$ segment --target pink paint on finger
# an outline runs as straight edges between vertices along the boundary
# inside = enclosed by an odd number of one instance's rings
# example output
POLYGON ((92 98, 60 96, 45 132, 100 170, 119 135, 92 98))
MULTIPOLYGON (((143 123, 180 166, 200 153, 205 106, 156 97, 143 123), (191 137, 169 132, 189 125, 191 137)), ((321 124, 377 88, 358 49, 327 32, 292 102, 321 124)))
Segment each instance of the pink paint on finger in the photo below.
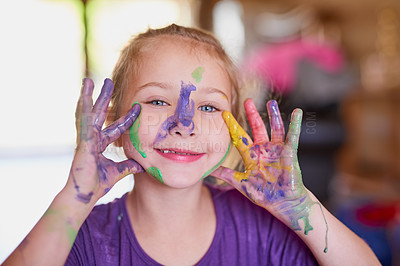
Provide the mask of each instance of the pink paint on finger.
POLYGON ((255 144, 259 144, 267 142, 269 140, 265 125, 254 104, 253 100, 249 97, 244 103, 244 105, 246 113, 250 126, 252 130, 254 142, 255 144))

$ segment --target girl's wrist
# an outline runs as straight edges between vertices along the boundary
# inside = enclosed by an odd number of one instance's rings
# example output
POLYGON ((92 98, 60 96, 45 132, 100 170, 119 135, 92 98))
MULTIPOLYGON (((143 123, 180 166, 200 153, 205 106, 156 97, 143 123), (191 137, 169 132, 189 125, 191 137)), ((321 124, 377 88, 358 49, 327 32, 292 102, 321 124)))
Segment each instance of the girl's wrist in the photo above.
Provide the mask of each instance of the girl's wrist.
POLYGON ((87 217, 95 206, 96 200, 92 199, 88 202, 83 202, 77 199, 76 192, 67 185, 58 193, 48 209, 45 214, 57 214, 64 219, 66 219, 71 226, 76 229, 79 229, 82 224, 87 217))

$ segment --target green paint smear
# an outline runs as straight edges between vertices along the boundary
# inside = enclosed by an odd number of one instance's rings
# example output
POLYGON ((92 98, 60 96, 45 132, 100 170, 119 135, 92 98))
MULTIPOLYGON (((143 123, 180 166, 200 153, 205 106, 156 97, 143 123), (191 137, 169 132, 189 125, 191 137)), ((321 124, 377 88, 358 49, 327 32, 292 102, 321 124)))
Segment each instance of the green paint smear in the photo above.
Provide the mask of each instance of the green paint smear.
POLYGON ((77 230, 73 229, 72 226, 68 225, 67 228, 67 232, 70 242, 70 246, 72 247, 76 238, 77 234, 77 230))
POLYGON ((204 68, 203 67, 200 67, 196 68, 192 73, 192 77, 197 81, 195 82, 200 82, 202 78, 202 76, 204 72, 204 68))
POLYGON ((212 168, 209 170, 204 174, 203 175, 200 180, 201 180, 206 177, 221 165, 226 158, 228 154, 230 149, 231 143, 228 146, 228 148, 225 154, 221 160, 212 168))
MULTIPOLYGON (((138 132, 140 125, 140 118, 141 114, 139 114, 139 115, 129 130, 129 134, 131 142, 137 151, 141 154, 143 158, 146 158, 147 156, 144 152, 140 141, 138 132)), ((140 105, 138 102, 135 102, 132 106, 136 104, 137 103, 140 105)))
MULTIPOLYGON (((72 247, 76 238, 77 234, 77 230, 76 230, 71 226, 69 222, 67 222, 66 227, 66 231, 69 239, 70 245, 70 247, 72 247)), ((50 215, 54 215, 59 213, 59 212, 51 208, 48 208, 46 212, 43 215, 43 217, 50 215)))
POLYGON ((49 207, 43 215, 43 217, 48 215, 52 215, 57 213, 58 212, 50 208, 49 207))
MULTIPOLYGON (((309 221, 309 217, 308 219, 309 214, 302 216, 296 220, 292 220, 292 227, 294 230, 298 230, 300 229, 297 221, 301 219, 303 219, 304 225, 304 234, 307 235, 308 235, 309 231, 313 230, 313 228, 309 221)), ((325 238, 325 244, 324 253, 327 253, 328 251, 328 224, 326 220, 326 218, 323 211, 321 203, 313 201, 310 206, 309 209, 310 210, 313 205, 318 205, 320 208, 326 227, 325 238)))
POLYGON ((154 177, 160 182, 163 184, 164 184, 164 183, 161 172, 160 171, 157 167, 151 167, 146 170, 147 174, 148 173, 154 177))

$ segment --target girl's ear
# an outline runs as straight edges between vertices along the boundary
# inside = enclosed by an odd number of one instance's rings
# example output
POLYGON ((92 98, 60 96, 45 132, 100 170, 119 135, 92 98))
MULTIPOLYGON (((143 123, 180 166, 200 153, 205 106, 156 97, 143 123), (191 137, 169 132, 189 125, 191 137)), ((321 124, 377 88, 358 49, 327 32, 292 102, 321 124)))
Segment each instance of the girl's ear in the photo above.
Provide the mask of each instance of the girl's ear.
MULTIPOLYGON (((111 106, 109 106, 107 110, 106 123, 106 127, 112 124, 116 119, 116 109, 111 106)), ((121 137, 116 140, 115 140, 113 144, 118 147, 122 147, 122 135, 121 137)))

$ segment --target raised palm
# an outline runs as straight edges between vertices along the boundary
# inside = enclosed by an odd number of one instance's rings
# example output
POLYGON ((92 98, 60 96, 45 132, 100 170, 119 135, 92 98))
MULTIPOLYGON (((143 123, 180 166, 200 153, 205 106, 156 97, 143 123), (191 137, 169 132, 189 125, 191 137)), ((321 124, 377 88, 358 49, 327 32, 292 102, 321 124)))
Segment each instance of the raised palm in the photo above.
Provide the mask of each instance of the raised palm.
POLYGON ((94 87, 93 81, 89 79, 84 79, 82 90, 78 103, 76 113, 77 142, 77 146, 68 181, 69 187, 73 187, 76 199, 84 203, 89 203, 93 198, 96 201, 108 191, 118 181, 123 177, 129 174, 134 173, 143 172, 143 168, 138 163, 131 159, 120 162, 115 162, 105 157, 102 153, 105 151, 106 147, 120 137, 126 130, 130 128, 140 113, 140 106, 135 104, 128 113, 104 129, 102 129, 113 89, 113 84, 111 80, 106 79, 96 103, 93 106, 92 95, 94 87))
POLYGON ((271 129, 271 139, 269 139, 266 128, 252 100, 248 98, 244 104, 249 123, 253 133, 254 142, 236 121, 230 112, 224 111, 223 116, 229 130, 233 143, 241 155, 245 166, 245 172, 240 172, 224 167, 218 168, 212 175, 229 183, 256 204, 266 209, 295 230, 301 230, 298 221, 303 218, 305 234, 312 229, 308 219, 310 208, 314 203, 303 184, 297 156, 297 149, 302 117, 302 110, 297 108, 293 111, 288 133, 285 140, 285 133, 283 124, 276 101, 272 100, 267 103, 271 129))

